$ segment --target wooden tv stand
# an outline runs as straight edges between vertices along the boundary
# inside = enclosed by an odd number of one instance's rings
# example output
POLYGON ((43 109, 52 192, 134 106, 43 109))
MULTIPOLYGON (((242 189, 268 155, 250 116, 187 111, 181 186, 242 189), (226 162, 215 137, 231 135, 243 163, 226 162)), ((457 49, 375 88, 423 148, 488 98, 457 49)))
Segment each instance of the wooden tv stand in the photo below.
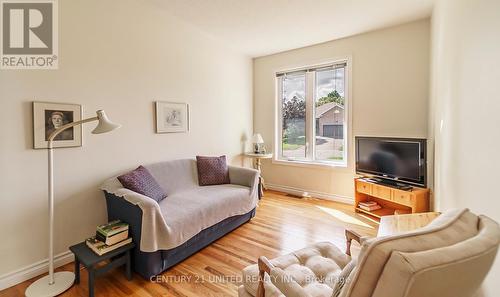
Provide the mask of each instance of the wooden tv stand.
POLYGON ((384 216, 398 214, 404 214, 425 212, 429 212, 429 189, 414 187, 412 190, 406 191, 368 181, 363 178, 355 178, 355 212, 365 214, 377 222, 379 222, 381 217, 384 216), (358 203, 362 201, 374 201, 383 207, 382 208, 374 211, 367 211, 358 207, 358 203))

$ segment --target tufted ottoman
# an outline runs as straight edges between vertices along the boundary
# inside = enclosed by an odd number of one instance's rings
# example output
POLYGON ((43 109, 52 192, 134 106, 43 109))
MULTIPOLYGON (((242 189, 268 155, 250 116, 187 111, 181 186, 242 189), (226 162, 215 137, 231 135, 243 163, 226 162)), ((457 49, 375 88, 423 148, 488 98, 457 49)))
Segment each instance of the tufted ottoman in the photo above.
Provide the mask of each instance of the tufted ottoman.
MULTIPOLYGON (((351 257, 344 253, 331 243, 327 242, 321 242, 289 254, 278 257, 269 262, 275 267, 264 277, 265 297, 292 296, 331 297, 344 268, 348 269, 352 269, 352 265, 348 265, 351 261, 351 257)), ((238 297, 248 297, 257 296, 258 285, 259 281, 259 269, 257 264, 246 267, 243 271, 243 285, 238 289, 238 297)))

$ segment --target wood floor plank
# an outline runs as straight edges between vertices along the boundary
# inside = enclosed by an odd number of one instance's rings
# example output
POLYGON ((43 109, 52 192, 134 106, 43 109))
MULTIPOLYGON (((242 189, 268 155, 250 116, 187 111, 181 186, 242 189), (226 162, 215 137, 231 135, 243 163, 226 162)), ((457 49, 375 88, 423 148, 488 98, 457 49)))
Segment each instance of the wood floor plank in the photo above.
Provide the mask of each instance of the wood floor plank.
MULTIPOLYGON (((212 296, 216 297, 237 296, 237 288, 241 283, 241 269, 256 262, 258 257, 262 255, 272 258, 320 241, 330 241, 344 251, 345 247, 344 229, 350 228, 364 235, 375 236, 377 231, 377 225, 363 217, 353 212, 352 206, 335 202, 311 198, 303 199, 289 196, 280 192, 268 191, 260 202, 255 218, 159 276, 159 282, 146 280, 135 274, 132 281, 127 281, 123 269, 116 269, 96 279, 95 296, 128 297, 134 296, 141 297, 174 296, 183 297, 212 296)), ((81 269, 81 283, 72 287, 60 296, 69 297, 81 297, 88 296, 87 270, 81 269)), ((0 292, 0 297, 24 296, 25 289, 40 276, 0 292)), ((57 269, 72 271, 73 262, 57 269)), ((359 247, 353 244, 353 254, 359 253, 359 247)))

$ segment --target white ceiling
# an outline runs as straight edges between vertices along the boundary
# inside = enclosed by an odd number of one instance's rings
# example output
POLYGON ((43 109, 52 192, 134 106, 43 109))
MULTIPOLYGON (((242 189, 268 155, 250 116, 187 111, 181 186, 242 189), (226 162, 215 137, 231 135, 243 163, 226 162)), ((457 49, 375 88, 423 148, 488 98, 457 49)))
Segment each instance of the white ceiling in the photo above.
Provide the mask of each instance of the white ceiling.
POLYGON ((394 25, 412 21, 430 16, 435 0, 156 0, 172 14, 197 27, 205 33, 232 45, 236 49, 253 57, 261 56, 324 42, 394 25))

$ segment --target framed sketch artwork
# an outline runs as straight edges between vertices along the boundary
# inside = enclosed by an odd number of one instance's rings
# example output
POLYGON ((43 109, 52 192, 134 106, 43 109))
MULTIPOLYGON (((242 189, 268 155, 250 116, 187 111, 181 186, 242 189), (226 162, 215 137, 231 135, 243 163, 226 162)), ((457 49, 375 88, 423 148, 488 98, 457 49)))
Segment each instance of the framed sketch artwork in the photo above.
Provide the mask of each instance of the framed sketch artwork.
MULTIPOLYGON (((33 102, 33 145, 35 149, 42 149, 47 148, 49 135, 56 129, 64 125, 72 122, 81 120, 82 116, 82 109, 81 105, 73 104, 42 102, 33 102)), ((82 146, 82 130, 80 125, 65 130, 54 139, 53 145, 55 148, 60 147, 73 147, 82 146)))
POLYGON ((164 133, 187 132, 189 129, 189 109, 188 104, 184 103, 176 103, 168 102, 156 101, 155 105, 156 109, 156 133, 164 133))

